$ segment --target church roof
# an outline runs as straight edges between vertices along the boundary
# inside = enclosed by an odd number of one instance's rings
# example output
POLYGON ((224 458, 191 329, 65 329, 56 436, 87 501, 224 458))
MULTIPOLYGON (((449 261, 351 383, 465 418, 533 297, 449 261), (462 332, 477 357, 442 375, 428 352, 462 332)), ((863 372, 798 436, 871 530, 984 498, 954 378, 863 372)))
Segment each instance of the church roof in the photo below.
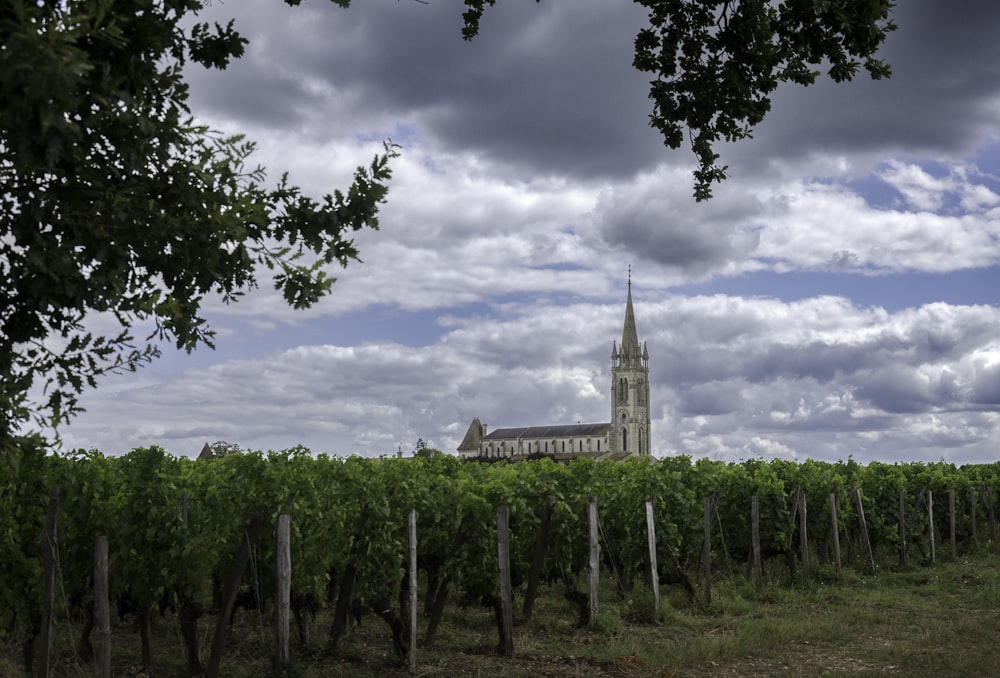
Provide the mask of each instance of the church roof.
POLYGON ((600 423, 540 426, 496 429, 485 436, 482 440, 503 440, 525 438, 538 438, 603 435, 610 429, 610 423, 600 423))
POLYGON ((480 420, 477 416, 472 422, 457 450, 461 452, 464 451, 477 451, 483 434, 483 427, 480 420))

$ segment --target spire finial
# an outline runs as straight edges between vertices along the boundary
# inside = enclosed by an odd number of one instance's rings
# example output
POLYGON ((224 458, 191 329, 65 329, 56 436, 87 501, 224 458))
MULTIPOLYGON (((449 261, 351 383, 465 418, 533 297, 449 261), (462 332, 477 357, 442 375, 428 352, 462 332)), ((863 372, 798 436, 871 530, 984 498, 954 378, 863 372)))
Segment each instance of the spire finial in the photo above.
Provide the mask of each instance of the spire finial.
POLYGON ((629 263, 628 268, 628 286, 630 290, 631 282, 631 266, 629 263))

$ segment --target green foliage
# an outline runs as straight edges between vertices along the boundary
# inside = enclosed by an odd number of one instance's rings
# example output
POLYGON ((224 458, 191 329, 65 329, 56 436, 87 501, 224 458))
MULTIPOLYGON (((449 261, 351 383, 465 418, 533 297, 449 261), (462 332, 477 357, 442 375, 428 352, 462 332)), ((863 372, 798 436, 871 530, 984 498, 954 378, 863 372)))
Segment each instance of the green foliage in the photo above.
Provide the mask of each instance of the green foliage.
MULTIPOLYGON (((801 489, 809 503, 809 533, 814 545, 829 531, 828 496, 838 495, 839 529, 845 547, 859 529, 844 488, 860 487, 873 544, 898 547, 898 502, 901 491, 907 503, 908 542, 919 540, 927 528, 926 507, 918 502, 931 489, 937 507, 945 507, 948 489, 996 487, 997 465, 957 467, 950 464, 868 464, 748 460, 733 464, 680 457, 599 463, 587 458, 560 465, 549 459, 513 464, 473 464, 451 456, 374 459, 315 456, 302 447, 276 452, 245 452, 197 460, 172 457, 159 448, 139 448, 118 459, 83 449, 64 456, 48 455, 39 439, 25 439, 13 460, 0 460, 0 562, 4 563, 5 586, 0 589, 0 631, 15 640, 30 637, 41 597, 41 535, 45 509, 57 485, 62 498, 59 532, 61 587, 70 594, 85 591, 92 566, 94 538, 103 534, 109 537, 112 594, 129 590, 142 610, 148 611, 164 592, 183 600, 205 600, 207 581, 228 573, 251 515, 259 515, 263 528, 249 576, 268 597, 273 589, 274 542, 268 536, 280 513, 291 515, 292 590, 322 599, 331 572, 338 577, 352 561, 358 570, 354 594, 369 600, 397 600, 407 556, 409 512, 417 511, 417 566, 449 580, 458 597, 472 602, 497 594, 497 508, 509 507, 511 572, 525 576, 529 573, 544 504, 552 496, 554 505, 545 569, 565 573, 579 590, 588 565, 588 503, 596 497, 599 513, 603 580, 620 591, 625 615, 637 622, 657 623, 649 593, 638 579, 647 558, 645 501, 653 502, 660 573, 694 571, 701 553, 704 498, 716 498, 717 515, 713 522, 713 570, 719 572, 729 558, 733 575, 745 570, 739 557, 749 549, 750 497, 759 498, 760 534, 765 550, 783 550, 799 525, 791 521, 792 498, 801 489)), ((599 617, 598 629, 615 630, 615 619, 599 617)), ((934 520, 943 536, 944 508, 934 520)))
POLYGON ((345 265, 358 257, 351 234, 365 227, 378 228, 377 210, 386 197, 394 144, 355 172, 352 184, 315 202, 283 176, 275 187, 266 188, 264 170, 247 165, 255 145, 239 136, 227 137, 193 122, 181 70, 187 61, 218 69, 242 55, 245 41, 232 27, 195 22, 203 1, 113 3, 103 0, 34 3, 17 0, 0 9, 0 185, 0 349, 0 446, 9 447, 12 434, 27 424, 58 425, 78 410, 77 395, 108 371, 133 370, 158 356, 157 341, 168 341, 185 350, 212 344, 213 332, 201 315, 202 300, 211 295, 231 302, 258 284, 258 271, 268 270, 289 306, 306 308, 330 291, 329 263, 345 265), (99 314, 120 329, 96 334, 87 329, 87 318, 99 314), (131 329, 139 324, 153 328, 151 334, 135 345, 131 329), (26 394, 44 384, 44 401, 32 404, 26 394))
POLYGON ((414 452, 414 456, 429 459, 439 455, 443 454, 441 450, 420 445, 414 452))
POLYGON ((16 465, 0 458, 0 560, 3 564, 4 585, 0 589, 0 639, 10 633, 14 638, 33 631, 42 599, 42 580, 41 543, 46 507, 53 490, 47 481, 51 459, 45 456, 44 446, 38 438, 21 439, 16 465))

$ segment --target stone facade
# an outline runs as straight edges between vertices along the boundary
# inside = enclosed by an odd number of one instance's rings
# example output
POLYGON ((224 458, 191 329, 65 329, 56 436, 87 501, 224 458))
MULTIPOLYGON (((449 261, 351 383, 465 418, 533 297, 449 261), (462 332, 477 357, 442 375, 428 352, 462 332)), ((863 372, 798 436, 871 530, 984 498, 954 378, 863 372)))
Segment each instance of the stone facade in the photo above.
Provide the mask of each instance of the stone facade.
POLYGON ((488 432, 478 417, 473 420, 457 451, 464 457, 490 460, 504 458, 514 460, 538 456, 549 456, 559 460, 586 457, 602 459, 618 459, 651 454, 648 353, 645 344, 639 345, 629 281, 629 285, 621 345, 613 341, 612 355, 611 404, 611 421, 601 423, 502 428, 488 432))

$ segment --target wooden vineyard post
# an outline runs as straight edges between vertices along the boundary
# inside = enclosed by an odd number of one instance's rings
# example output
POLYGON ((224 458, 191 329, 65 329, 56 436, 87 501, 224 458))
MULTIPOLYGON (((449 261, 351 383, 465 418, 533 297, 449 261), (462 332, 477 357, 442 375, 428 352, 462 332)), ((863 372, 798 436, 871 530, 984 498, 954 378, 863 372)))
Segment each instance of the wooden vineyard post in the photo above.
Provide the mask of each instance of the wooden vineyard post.
POLYGON ((852 492, 852 496, 855 506, 857 512, 862 542, 867 560, 869 573, 874 575, 876 570, 873 552, 872 550, 859 489, 855 487, 852 492))
POLYGON ((829 497, 830 514, 836 572, 839 576, 841 572, 841 557, 839 533, 839 527, 837 511, 836 493, 831 493, 829 497))
POLYGON ((970 489, 970 520, 971 542, 970 546, 974 548, 977 541, 977 499, 976 490, 974 487, 970 489))
POLYGON ((524 600, 522 612, 525 619, 530 619, 542 572, 544 566, 545 554, 547 547, 548 535, 555 503, 555 497, 549 494, 543 504, 539 529, 535 545, 531 569, 524 600))
POLYGON ((660 600, 659 597, 659 581, 657 561, 655 523, 653 505, 653 501, 645 501, 647 533, 648 557, 648 572, 649 580, 654 600, 654 613, 658 613, 660 600))
POLYGON ((288 665, 290 657, 289 650, 290 608, 291 564, 290 553, 290 516, 286 514, 281 514, 277 517, 275 557, 276 579, 275 604, 276 611, 275 616, 277 648, 276 658, 277 670, 280 675, 288 665))
POLYGON ((507 657, 513 657, 512 626, 513 622, 509 546, 509 506, 502 506, 497 509, 498 553, 500 588, 501 622, 502 626, 500 630, 501 638, 498 650, 500 655, 507 657))
POLYGON ((705 589, 706 604, 711 604, 711 535, 712 509, 712 500, 709 498, 704 498, 704 518, 703 525, 704 537, 702 557, 702 573, 705 589))
POLYGON ((411 509, 409 516, 409 609, 409 649, 408 656, 410 673, 414 672, 416 668, 417 621, 417 591, 418 587, 417 554, 417 538, 416 523, 417 515, 415 509, 411 509))
POLYGON ((95 626, 97 630, 97 648, 96 652, 97 678, 111 678, 111 642, 110 607, 108 581, 108 537, 103 535, 97 537, 95 541, 94 562, 94 612, 95 626))
POLYGON ((762 574, 762 569, 761 552, 759 528, 759 500, 757 494, 751 497, 751 545, 752 573, 755 584, 759 587, 763 585, 762 574))
POLYGON ((949 488, 948 492, 949 512, 950 548, 952 561, 957 560, 956 523, 955 507, 955 492, 953 488, 949 488))
POLYGON ((40 631, 36 643, 33 673, 41 678, 48 678, 51 649, 53 637, 53 610, 55 601, 58 551, 58 517, 60 502, 60 487, 56 486, 46 510, 42 543, 43 596, 40 631))
POLYGON ((905 507, 905 491, 900 489, 898 503, 898 520, 899 544, 899 558, 900 566, 905 566, 907 553, 906 532, 905 507))
POLYGON ((588 624, 591 629, 596 626, 599 609, 599 551, 597 498, 592 496, 589 503, 588 510, 589 542, 588 574, 589 592, 588 624))
POLYGON ((987 484, 984 487, 983 499, 986 504, 988 522, 989 520, 991 538, 992 542, 996 544, 998 535, 993 503, 993 495, 991 486, 987 484))
POLYGON ((808 581, 809 558, 807 524, 807 502, 805 494, 800 488, 797 492, 799 507, 799 524, 800 550, 802 565, 802 570, 803 584, 808 581))
POLYGON ((102 534, 94 542, 94 625, 97 629, 97 678, 111 678, 111 601, 108 592, 108 538, 102 534))
POLYGON ((930 563, 933 565, 936 559, 935 540, 935 532, 933 510, 933 498, 931 490, 927 490, 926 495, 928 519, 928 530, 930 549, 930 563))

